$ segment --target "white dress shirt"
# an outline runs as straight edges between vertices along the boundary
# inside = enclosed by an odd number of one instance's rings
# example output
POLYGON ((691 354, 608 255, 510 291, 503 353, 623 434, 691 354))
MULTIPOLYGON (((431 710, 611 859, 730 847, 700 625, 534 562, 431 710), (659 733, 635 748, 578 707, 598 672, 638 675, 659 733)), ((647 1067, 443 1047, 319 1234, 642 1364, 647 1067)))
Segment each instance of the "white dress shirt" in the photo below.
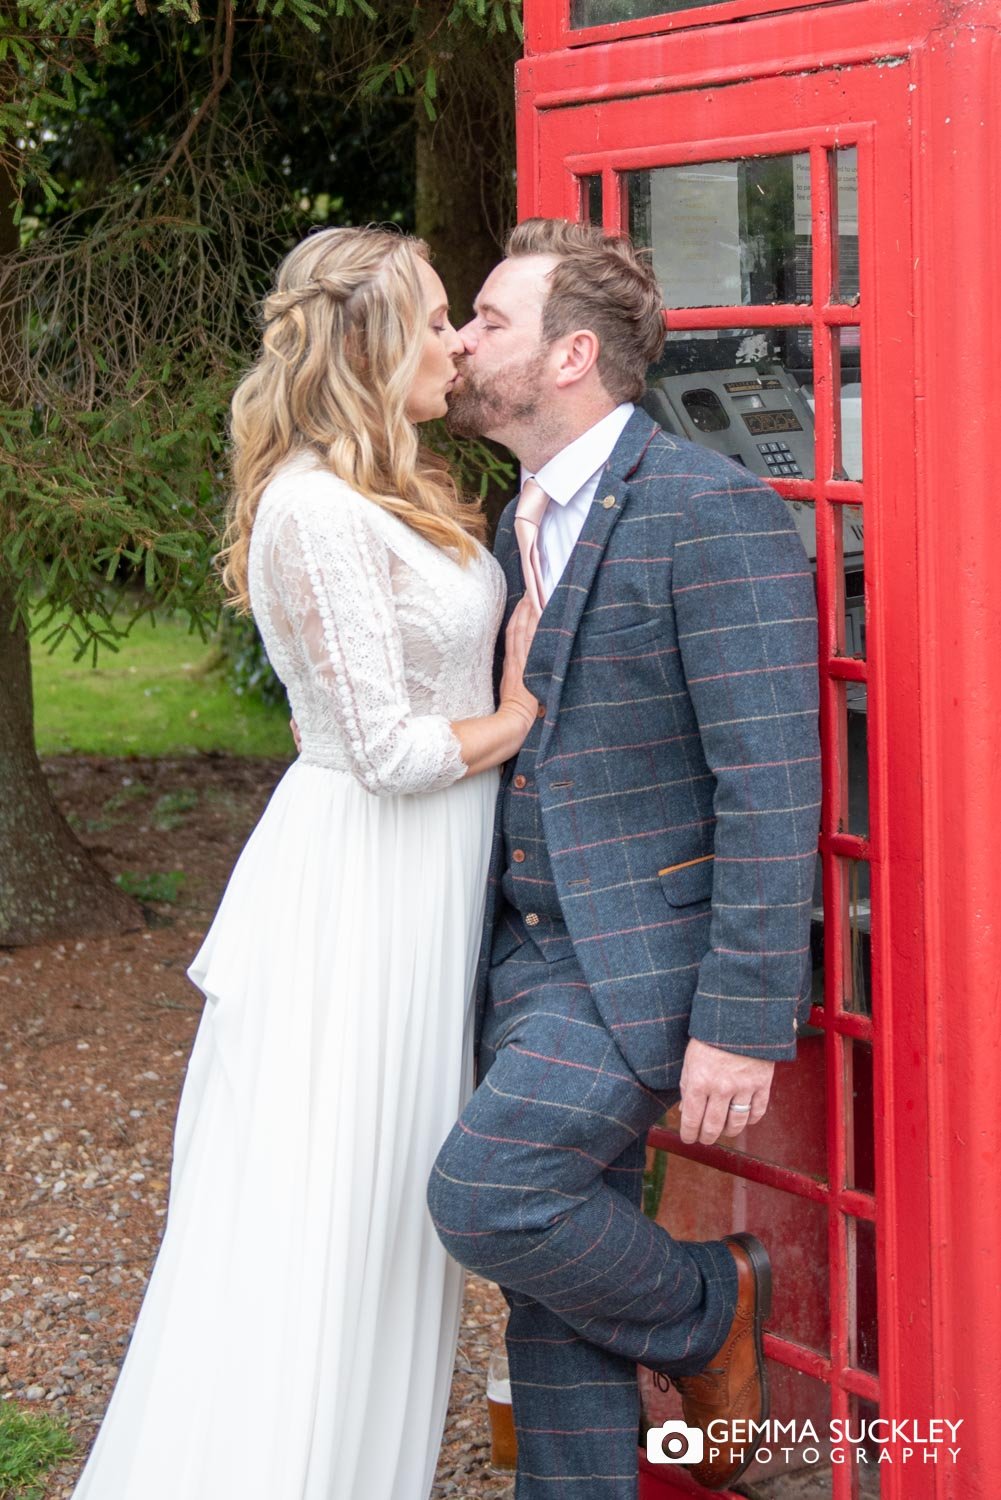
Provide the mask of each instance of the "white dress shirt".
POLYGON ((551 499, 541 523, 539 541, 544 597, 547 602, 557 585, 580 534, 596 492, 600 475, 635 408, 628 402, 618 406, 549 460, 534 475, 522 469, 521 482, 533 477, 551 499))

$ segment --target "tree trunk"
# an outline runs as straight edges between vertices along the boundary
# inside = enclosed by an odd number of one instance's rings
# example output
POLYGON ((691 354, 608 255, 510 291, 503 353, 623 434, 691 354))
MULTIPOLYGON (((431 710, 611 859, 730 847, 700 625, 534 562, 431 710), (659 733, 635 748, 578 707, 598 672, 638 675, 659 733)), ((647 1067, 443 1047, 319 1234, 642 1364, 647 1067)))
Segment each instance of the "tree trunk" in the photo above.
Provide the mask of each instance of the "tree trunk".
POLYGON ((13 604, 9 581, 0 578, 0 745, 0 945, 22 945, 57 938, 113 933, 143 926, 140 906, 116 887, 73 834, 54 801, 34 748, 32 692, 28 640, 22 623, 8 630, 13 604))
POLYGON ((443 24, 452 0, 435 0, 420 7, 427 34, 425 55, 433 62, 437 74, 436 119, 431 122, 422 103, 417 104, 416 182, 416 231, 432 248, 435 265, 449 293, 453 320, 460 327, 472 314, 472 302, 487 273, 501 257, 504 239, 515 218, 514 64, 521 51, 514 33, 488 39, 473 27, 449 28, 443 24))
MULTIPOLYGON (((0 945, 21 945, 57 938, 119 932, 144 925, 140 907, 116 887, 76 838, 57 808, 34 748, 32 688, 28 639, 22 622, 10 629, 13 613, 12 581, 0 561, 0 945)), ((18 238, 12 215, 12 185, 0 162, 0 257, 17 248, 18 238)), ((11 332, 0 323, 0 339, 11 332)), ((9 393, 0 392, 0 405, 9 393)))
MULTIPOLYGON (((432 121, 422 103, 417 104, 416 142, 415 223, 417 234, 426 241, 449 297, 451 319, 459 328, 472 317, 474 297, 493 266, 502 258, 505 239, 516 220, 514 65, 520 55, 520 43, 513 33, 489 38, 469 25, 457 30, 445 24, 453 0, 430 0, 419 8, 425 30, 425 57, 434 64, 437 76, 436 119, 432 121)), ((511 494, 508 489, 491 486, 485 498, 486 513, 494 525, 511 494)), ((499 445, 489 444, 501 458, 511 458, 499 445)))
POLYGON ((473 301, 487 274, 501 257, 501 248, 492 225, 486 221, 482 206, 483 185, 480 172, 467 168, 465 130, 461 123, 457 139, 452 139, 448 125, 459 113, 450 111, 448 116, 433 123, 427 120, 421 107, 417 131, 416 154, 416 232, 430 246, 435 267, 449 295, 451 318, 459 327, 472 317, 473 301))

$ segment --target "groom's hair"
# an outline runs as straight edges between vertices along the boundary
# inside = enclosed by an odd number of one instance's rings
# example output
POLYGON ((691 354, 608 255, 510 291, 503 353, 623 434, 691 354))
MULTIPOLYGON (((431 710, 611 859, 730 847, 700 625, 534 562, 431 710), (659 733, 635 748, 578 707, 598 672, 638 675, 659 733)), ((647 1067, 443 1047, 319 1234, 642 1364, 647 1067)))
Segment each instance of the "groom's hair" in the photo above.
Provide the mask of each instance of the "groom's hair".
POLYGON ((607 234, 597 227, 559 219, 532 218, 520 223, 507 238, 506 255, 510 258, 540 254, 557 256, 560 262, 548 276, 549 288, 542 316, 542 338, 546 344, 577 329, 586 329, 596 334, 599 343, 598 374, 608 394, 617 401, 638 400, 645 390, 647 367, 661 355, 665 335, 662 292, 653 270, 651 253, 637 250, 628 236, 607 234))

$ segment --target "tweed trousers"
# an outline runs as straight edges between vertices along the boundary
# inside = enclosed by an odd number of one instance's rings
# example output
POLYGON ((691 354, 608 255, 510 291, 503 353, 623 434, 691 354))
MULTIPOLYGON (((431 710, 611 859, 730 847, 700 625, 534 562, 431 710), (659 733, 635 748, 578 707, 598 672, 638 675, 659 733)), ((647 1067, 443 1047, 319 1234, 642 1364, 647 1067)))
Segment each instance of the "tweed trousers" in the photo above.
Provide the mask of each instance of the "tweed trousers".
POLYGON ((733 1258, 724 1242, 678 1242, 640 1211, 646 1131, 679 1096, 652 1092, 630 1069, 597 1011, 575 955, 547 959, 512 909, 499 925, 479 1058, 480 1084, 438 1156, 429 1184, 429 1206, 439 1234, 455 1260, 501 1285, 511 1307, 507 1336, 519 1454, 516 1500, 634 1500, 637 1490, 638 1399, 635 1363, 680 1376, 701 1369, 726 1337, 735 1309, 736 1279, 733 1258))

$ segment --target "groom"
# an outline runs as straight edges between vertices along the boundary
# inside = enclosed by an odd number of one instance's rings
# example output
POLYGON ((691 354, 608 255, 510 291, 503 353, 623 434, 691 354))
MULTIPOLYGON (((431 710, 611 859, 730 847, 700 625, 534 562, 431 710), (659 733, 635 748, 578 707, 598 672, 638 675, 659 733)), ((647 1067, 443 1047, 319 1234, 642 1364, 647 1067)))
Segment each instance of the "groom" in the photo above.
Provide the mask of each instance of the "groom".
MULTIPOLYGON (((795 1057, 797 1024, 808 1012, 809 934, 819 800, 815 610, 810 569, 785 505, 766 484, 715 454, 667 435, 634 403, 663 342, 660 287, 626 240, 562 221, 531 220, 517 228, 461 333, 467 352, 449 411, 453 430, 503 441, 522 462, 522 493, 501 518, 495 549, 509 582, 509 612, 526 590, 542 611, 524 680, 541 705, 535 727, 502 778, 479 980, 479 1087, 434 1163, 428 1200, 440 1237, 456 1260, 502 1285, 511 1307, 507 1338, 519 1445, 518 1500, 631 1500, 636 1491, 637 1361, 673 1377, 690 1425, 767 1416, 760 1328, 771 1294, 766 1251, 750 1234, 705 1243, 677 1241, 640 1212, 645 1133, 681 1095, 683 1139, 711 1143, 762 1118, 776 1060, 795 1057)), ((707 1445, 694 1476, 709 1489, 734 1481, 745 1465, 707 1445)))

